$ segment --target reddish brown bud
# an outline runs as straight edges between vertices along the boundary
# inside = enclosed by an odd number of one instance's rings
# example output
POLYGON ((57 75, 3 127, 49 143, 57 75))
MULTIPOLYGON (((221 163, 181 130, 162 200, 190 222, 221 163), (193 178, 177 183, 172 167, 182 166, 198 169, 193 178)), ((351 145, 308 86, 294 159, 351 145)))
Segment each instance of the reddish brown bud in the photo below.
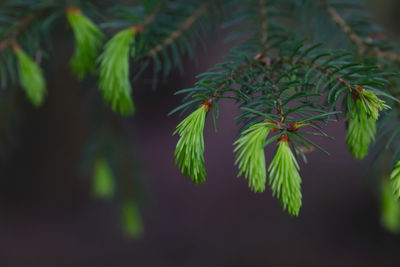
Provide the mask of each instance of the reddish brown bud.
POLYGON ((210 99, 202 101, 200 105, 199 104, 199 108, 203 106, 207 107, 206 108, 206 111, 209 112, 210 108, 211 108, 213 103, 213 99, 211 97, 210 99))
POLYGON ((364 89, 360 86, 354 86, 356 87, 352 87, 352 91, 351 92, 353 100, 356 101, 356 100, 361 98, 361 94, 363 90, 364 89))
POLYGON ((72 6, 67 8, 67 13, 74 13, 80 15, 82 15, 82 11, 79 9, 75 7, 72 6))
POLYGON ((137 26, 133 26, 130 28, 136 32, 140 32, 144 31, 144 26, 142 25, 135 25, 137 26))
POLYGON ((288 143, 289 141, 289 140, 288 136, 284 135, 280 136, 280 138, 278 140, 278 144, 280 142, 284 142, 288 143))
POLYGON ((299 124, 300 125, 298 122, 294 121, 295 122, 291 122, 288 127, 288 131, 291 132, 295 132, 300 128, 299 124))
MULTIPOLYGON (((280 122, 275 122, 268 119, 265 119, 264 122, 270 123, 276 125, 278 127, 283 127, 283 124, 280 122)), ((276 128, 271 128, 272 133, 273 132, 277 132, 281 130, 277 128, 276 128)))
POLYGON ((13 49, 14 53, 18 52, 20 49, 20 47, 18 43, 14 42, 11 43, 11 48, 13 49))

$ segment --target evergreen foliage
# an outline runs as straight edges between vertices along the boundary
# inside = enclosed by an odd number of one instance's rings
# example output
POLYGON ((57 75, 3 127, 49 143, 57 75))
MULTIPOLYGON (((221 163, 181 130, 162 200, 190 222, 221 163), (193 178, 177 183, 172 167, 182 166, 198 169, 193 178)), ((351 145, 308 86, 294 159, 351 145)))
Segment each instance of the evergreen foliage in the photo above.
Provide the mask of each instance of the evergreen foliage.
POLYGON ((123 228, 125 233, 128 237, 132 237, 135 238, 140 236, 143 232, 143 227, 142 223, 139 209, 137 205, 134 201, 130 200, 126 200, 128 201, 124 201, 122 214, 123 218, 122 223, 123 221, 123 228))
POLYGON ((356 105, 353 105, 353 107, 349 114, 350 119, 346 139, 347 145, 349 150, 356 159, 362 159, 368 154, 368 150, 371 143, 375 140, 376 128, 376 119, 367 115, 366 110, 362 106, 361 100, 356 100, 356 105))
POLYGON ((393 197, 393 192, 388 181, 383 180, 381 191, 381 208, 382 206, 381 221, 382 225, 388 230, 395 233, 399 232, 400 226, 400 204, 398 199, 393 197))
POLYGON ((18 65, 18 70, 20 78, 20 83, 22 87, 25 91, 28 98, 34 106, 39 106, 43 103, 46 92, 46 86, 45 81, 42 70, 32 58, 31 58, 23 51, 16 45, 14 47, 14 51, 17 57, 18 65))
POLYGON ((400 161, 398 161, 393 170, 390 177, 391 181, 392 189, 393 187, 393 192, 396 198, 399 199, 400 199, 400 161))
POLYGON ((209 107, 207 104, 202 104, 199 108, 188 116, 178 125, 176 130, 173 134, 178 134, 180 138, 177 144, 176 149, 174 154, 176 159, 175 162, 179 167, 182 173, 192 180, 195 184, 203 183, 205 181, 206 173, 204 165, 204 142, 203 133, 206 117, 209 107))
POLYGON ((272 124, 267 122, 261 122, 253 125, 246 130, 242 132, 242 136, 233 144, 238 146, 234 150, 236 153, 236 160, 235 164, 238 164, 239 170, 239 176, 244 174, 249 183, 249 187, 256 192, 260 193, 265 191, 266 177, 266 167, 264 151, 264 145, 271 128, 272 124))
MULTIPOLYGON (((373 23, 363 5, 356 0, 347 1, 325 0, 220 0, 216 1, 198 0, 104 1, 55 1, 47 0, 33 1, 23 0, 0 3, 0 71, 2 88, 11 88, 19 83, 35 106, 42 104, 46 91, 45 80, 39 64, 42 60, 50 61, 53 55, 51 34, 69 21, 75 40, 75 51, 71 61, 73 71, 83 80, 87 72, 95 73, 103 99, 119 115, 132 115, 135 110, 132 98, 132 82, 144 77, 146 70, 153 67, 153 84, 149 87, 156 87, 159 76, 166 78, 175 67, 184 73, 183 58, 196 58, 195 49, 217 34, 226 33, 223 38, 234 46, 225 59, 197 77, 194 87, 177 91, 176 95, 184 95, 183 103, 169 113, 189 114, 177 127, 175 132, 179 137, 174 156, 180 171, 198 185, 206 180, 203 133, 207 116, 211 118, 216 129, 220 101, 234 101, 241 113, 235 118, 240 127, 241 137, 233 144, 240 175, 244 175, 252 192, 265 192, 267 176, 264 147, 277 144, 277 148, 269 166, 269 187, 290 215, 299 215, 302 197, 300 188, 299 159, 307 164, 307 154, 315 150, 330 154, 318 142, 317 137, 332 138, 324 131, 327 124, 348 120, 346 140, 335 140, 347 144, 349 150, 356 159, 364 159, 375 143, 375 158, 382 159, 389 155, 391 159, 387 173, 392 171, 391 180, 395 195, 399 198, 400 126, 399 78, 400 58, 398 42, 388 39, 383 29, 373 23)), ((125 171, 112 173, 107 165, 111 163, 107 156, 107 161, 97 161, 94 168, 94 184, 98 195, 109 196, 114 186, 112 182, 132 185, 120 173, 133 177, 129 164, 123 163, 125 171)), ((103 138, 123 151, 132 140, 122 137, 119 118, 109 119, 94 100, 93 113, 109 123, 116 132, 109 133, 96 124, 100 119, 91 121, 98 131, 107 132, 107 137, 96 139, 94 147, 103 147, 103 138)), ((137 201, 127 197, 122 210, 124 221, 132 236, 140 232, 137 201)), ((390 195, 384 189, 383 221, 389 222, 396 212, 396 202, 389 202, 390 195)), ((112 161, 121 162, 127 159, 113 155, 112 161)), ((391 229, 400 228, 396 223, 386 223, 391 229)))
POLYGON ((69 8, 67 12, 67 17, 75 36, 76 42, 75 52, 71 60, 71 64, 73 71, 77 73, 79 78, 83 79, 87 71, 94 72, 98 55, 102 45, 103 34, 96 24, 95 24, 88 18, 82 14, 81 10, 74 8, 69 8))
POLYGON ((123 115, 132 115, 134 111, 134 107, 131 95, 132 90, 129 79, 129 58, 135 54, 135 49, 131 47, 134 44, 135 28, 130 28, 121 31, 114 36, 111 40, 109 40, 105 46, 105 50, 100 57, 100 76, 99 87, 103 94, 105 101, 111 104, 112 109, 116 112, 118 112, 123 115))
POLYGON ((111 169, 106 159, 104 158, 100 158, 96 160, 93 173, 93 193, 96 197, 103 198, 112 198, 114 195, 115 189, 114 180, 115 178, 111 169))
POLYGON ((287 210, 290 215, 298 216, 302 204, 301 183, 301 178, 298 172, 299 166, 289 146, 289 141, 286 136, 282 136, 279 141, 277 146, 278 146, 274 157, 268 169, 270 177, 269 183, 274 195, 278 198, 281 203, 284 210, 287 210))

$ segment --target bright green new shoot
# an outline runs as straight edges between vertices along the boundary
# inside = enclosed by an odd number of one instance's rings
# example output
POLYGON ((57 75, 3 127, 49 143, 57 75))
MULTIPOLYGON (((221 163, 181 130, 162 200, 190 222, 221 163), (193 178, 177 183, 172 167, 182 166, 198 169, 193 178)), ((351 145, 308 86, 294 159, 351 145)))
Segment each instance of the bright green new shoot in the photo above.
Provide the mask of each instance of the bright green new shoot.
POLYGON ((269 184, 273 192, 273 195, 277 197, 283 207, 284 210, 287 210, 290 215, 294 216, 298 216, 302 204, 301 183, 301 178, 298 172, 299 166, 289 146, 289 139, 283 135, 278 143, 278 147, 268 169, 269 173, 269 184))
POLYGON ((88 18, 82 14, 81 10, 74 8, 69 8, 67 12, 67 18, 70 24, 74 34, 76 44, 75 47, 75 51, 71 61, 71 66, 73 70, 78 76, 81 79, 83 79, 87 71, 94 72, 97 58, 99 54, 104 36, 99 27, 95 24, 88 18))
POLYGON ((176 146, 176 149, 174 154, 175 158, 175 164, 177 164, 182 173, 192 180, 196 184, 204 183, 206 176, 206 172, 204 164, 204 142, 203 133, 208 106, 206 105, 202 105, 187 117, 178 125, 174 133, 174 136, 177 132, 180 138, 176 146))

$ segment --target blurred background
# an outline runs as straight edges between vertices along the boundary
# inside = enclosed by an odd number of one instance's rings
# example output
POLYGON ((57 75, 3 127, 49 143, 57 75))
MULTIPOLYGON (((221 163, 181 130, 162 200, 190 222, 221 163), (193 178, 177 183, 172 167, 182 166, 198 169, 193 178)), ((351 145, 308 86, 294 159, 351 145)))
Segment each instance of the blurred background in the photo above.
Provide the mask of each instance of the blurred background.
MULTIPOLYGON (((122 122, 135 144, 131 149, 137 161, 137 178, 141 181, 139 206, 143 230, 138 238, 124 236, 120 218, 121 206, 114 200, 106 201, 93 198, 91 192, 91 176, 81 170, 82 148, 90 134, 84 115, 87 105, 81 96, 88 85, 77 81, 70 71, 68 61, 72 53, 72 44, 59 42, 54 46, 54 59, 47 63, 49 95, 42 109, 34 109, 27 102, 18 117, 22 123, 15 138, 15 145, 0 168, 0 266, 12 267, 39 266, 276 266, 399 266, 400 236, 385 231, 380 224, 379 181, 380 173, 371 167, 372 158, 356 162, 347 151, 345 143, 345 127, 343 123, 331 124, 327 130, 337 141, 321 140, 324 147, 333 154, 329 157, 318 151, 309 154, 309 165, 302 164, 303 206, 299 218, 288 217, 270 191, 257 195, 248 190, 246 179, 238 179, 231 144, 236 140, 238 128, 233 119, 238 113, 234 104, 227 102, 221 103, 221 115, 218 121, 218 132, 214 133, 210 120, 205 129, 205 155, 208 177, 205 185, 197 186, 180 174, 174 163, 173 152, 178 138, 171 135, 181 117, 165 115, 179 104, 181 99, 173 94, 176 90, 193 86, 195 76, 221 60, 229 50, 225 44, 210 40, 207 51, 198 50, 198 63, 187 61, 184 75, 175 72, 154 91, 145 83, 133 87, 137 110, 135 116, 122 122)), ((399 1, 393 0, 370 1, 369 5, 378 22, 387 27, 394 37, 400 37, 399 1)), ((270 154, 273 150, 267 150, 267 161, 270 154)))

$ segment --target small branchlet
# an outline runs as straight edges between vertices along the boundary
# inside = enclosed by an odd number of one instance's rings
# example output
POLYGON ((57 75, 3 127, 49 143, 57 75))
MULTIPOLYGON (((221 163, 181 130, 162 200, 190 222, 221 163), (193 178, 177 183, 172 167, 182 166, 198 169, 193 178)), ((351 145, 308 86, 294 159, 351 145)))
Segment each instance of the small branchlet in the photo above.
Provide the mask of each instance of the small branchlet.
POLYGON ((94 164, 93 175, 93 183, 92 192, 95 197, 103 198, 107 199, 112 198, 115 192, 115 178, 112 170, 106 158, 101 157, 96 160, 94 164))
POLYGON ((181 122, 177 127, 173 135, 178 134, 180 138, 176 146, 174 155, 175 157, 175 164, 177 164, 182 173, 192 180, 196 185, 204 182, 206 178, 206 172, 204 164, 204 141, 203 134, 206 116, 206 115, 210 108, 211 102, 205 101, 192 113, 181 122))
POLYGON ((17 58, 20 83, 22 87, 25 91, 28 98, 34 106, 38 107, 43 103, 46 92, 46 84, 42 69, 38 66, 36 62, 23 51, 18 44, 14 43, 12 46, 14 52, 17 58))
POLYGON ((358 85, 351 93, 353 101, 352 109, 348 111, 349 124, 346 139, 347 145, 349 150, 356 159, 363 159, 368 153, 370 144, 375 140, 376 130, 376 122, 379 116, 379 112, 385 109, 391 108, 383 102, 385 101, 379 99, 376 95, 369 91, 365 90, 358 85))
POLYGON ((363 159, 368 153, 369 147, 371 143, 375 140, 376 128, 376 120, 368 115, 361 101, 362 100, 357 99, 351 111, 348 111, 349 123, 347 132, 346 139, 347 146, 352 155, 357 159, 363 159))
POLYGON ((299 166, 296 159, 289 146, 289 139, 286 135, 282 135, 279 140, 277 149, 268 169, 269 173, 269 183, 274 196, 276 196, 285 210, 287 210, 290 215, 298 216, 302 204, 301 183, 301 178, 298 172, 299 166))
POLYGON ((248 178, 249 187, 255 192, 261 193, 265 191, 266 177, 266 167, 264 151, 264 147, 265 141, 273 125, 273 124, 266 122, 262 122, 253 125, 246 130, 242 132, 242 136, 234 143, 235 147, 234 151, 236 154, 236 159, 235 163, 239 168, 239 172, 238 176, 244 175, 247 180, 248 178))
POLYGON ((132 90, 129 78, 129 59, 135 55, 135 35, 137 31, 137 27, 132 27, 121 31, 115 35, 112 39, 107 42, 105 46, 105 50, 99 59, 100 65, 100 74, 99 89, 103 92, 103 96, 106 102, 111 104, 113 110, 120 113, 122 115, 132 115, 134 112, 134 105, 131 96, 132 90))

